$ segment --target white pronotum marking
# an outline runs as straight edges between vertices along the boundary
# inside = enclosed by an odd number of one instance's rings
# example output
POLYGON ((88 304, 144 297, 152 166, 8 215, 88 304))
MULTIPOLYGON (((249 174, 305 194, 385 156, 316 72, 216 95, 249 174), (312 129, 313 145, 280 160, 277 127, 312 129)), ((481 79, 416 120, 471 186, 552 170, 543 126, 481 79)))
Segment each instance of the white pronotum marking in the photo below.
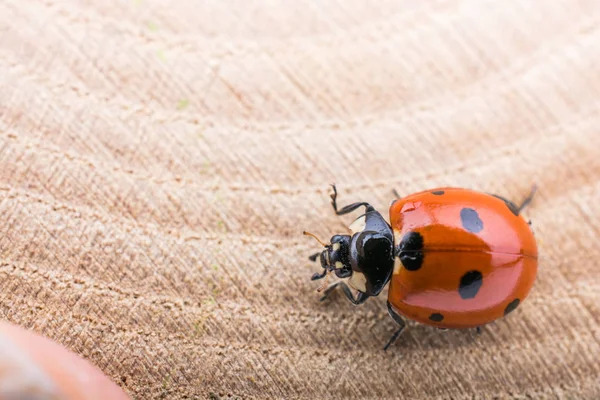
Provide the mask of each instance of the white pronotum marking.
POLYGON ((348 282, 350 286, 357 290, 362 292, 366 292, 366 278, 364 274, 359 272, 354 271, 348 282))
POLYGON ((365 216, 362 216, 358 218, 349 226, 350 231, 354 234, 360 232, 362 232, 365 228, 366 224, 366 220, 365 216))

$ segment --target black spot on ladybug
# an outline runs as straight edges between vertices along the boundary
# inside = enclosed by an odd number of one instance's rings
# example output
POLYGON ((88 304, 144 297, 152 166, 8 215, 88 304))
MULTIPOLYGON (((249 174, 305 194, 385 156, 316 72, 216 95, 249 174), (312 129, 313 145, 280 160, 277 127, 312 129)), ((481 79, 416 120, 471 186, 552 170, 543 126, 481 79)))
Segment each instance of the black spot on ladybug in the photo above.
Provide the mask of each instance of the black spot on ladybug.
POLYGON ((483 277, 480 271, 473 270, 464 274, 461 278, 458 290, 461 298, 465 299, 469 299, 474 298, 477 294, 482 284, 482 279, 483 277))
POLYGON ((460 213, 461 221, 464 228, 470 232, 475 233, 480 233, 483 229, 483 222, 478 215, 477 211, 471 208, 463 208, 460 213))
POLYGON ((445 193, 445 191, 441 190, 436 191, 430 192, 434 195, 444 195, 445 193))
POLYGON ((422 251, 423 247, 423 238, 421 234, 417 232, 408 232, 403 238, 397 248, 397 255, 406 269, 410 271, 415 271, 421 268, 423 261, 424 255, 422 251))
POLYGON ((423 242, 423 236, 419 232, 411 231, 406 233, 403 238, 399 246, 400 251, 413 251, 422 250, 424 245, 423 242))
POLYGON ((511 201, 505 198, 498 195, 491 195, 503 201, 512 213, 516 216, 520 215, 519 214, 519 207, 517 207, 517 205, 511 201))
POLYGON ((407 270, 411 271, 415 271, 421 268, 423 261, 423 252, 417 252, 409 253, 401 252, 399 257, 403 265, 407 270))
POLYGON ((504 311, 504 314, 505 316, 516 309, 520 303, 520 301, 517 297, 517 299, 515 299, 507 305, 504 311))
POLYGON ((441 322, 444 318, 444 316, 442 314, 438 313, 434 313, 429 316, 429 318, 430 320, 436 322, 441 322))

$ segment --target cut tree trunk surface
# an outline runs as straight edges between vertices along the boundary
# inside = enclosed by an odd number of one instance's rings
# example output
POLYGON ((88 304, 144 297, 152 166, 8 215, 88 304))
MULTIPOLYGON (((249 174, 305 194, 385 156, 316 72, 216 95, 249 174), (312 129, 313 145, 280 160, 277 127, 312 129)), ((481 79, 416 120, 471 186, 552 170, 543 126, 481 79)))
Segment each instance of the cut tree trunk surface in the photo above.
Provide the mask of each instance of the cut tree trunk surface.
POLYGON ((205 1, 116 0, 59 2, 0 0, 0 273, 2 318, 46 335, 93 362, 135 399, 231 398, 282 399, 445 399, 600 398, 600 71, 600 4, 596 1, 360 1, 205 1), (339 292, 322 304, 310 276, 320 269, 306 259, 320 247, 301 232, 306 229, 325 239, 344 231, 353 216, 336 217, 329 205, 328 184, 338 183, 339 202, 369 201, 386 215, 393 188, 403 195, 437 186, 459 186, 498 194, 518 202, 536 181, 540 191, 527 211, 539 241, 539 276, 530 297, 510 316, 484 327, 481 336, 472 331, 441 331, 413 323, 386 354, 381 349, 396 327, 385 311, 387 291, 355 308, 339 292))

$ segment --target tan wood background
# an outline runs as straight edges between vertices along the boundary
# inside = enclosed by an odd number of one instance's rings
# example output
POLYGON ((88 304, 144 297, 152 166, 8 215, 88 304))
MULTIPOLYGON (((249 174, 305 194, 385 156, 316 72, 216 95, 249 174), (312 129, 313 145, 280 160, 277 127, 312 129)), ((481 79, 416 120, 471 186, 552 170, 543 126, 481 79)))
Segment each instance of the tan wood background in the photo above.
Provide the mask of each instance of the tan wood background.
POLYGON ((52 338, 95 363, 135 399, 225 398, 520 399, 528 398, 599 399, 600 393, 600 2, 591 0, 429 1, 308 0, 304 1, 0 0, 0 316, 52 338), (352 219, 334 217, 327 196, 329 182, 338 183, 341 204, 365 199, 386 212, 394 188, 404 194, 441 185, 460 185, 521 200, 534 180, 541 188, 529 211, 541 247, 539 279, 529 299, 508 318, 485 327, 480 337, 469 331, 439 331, 415 324, 387 354, 380 349, 395 328, 385 309, 385 294, 356 309, 338 294, 326 303, 318 303, 317 284, 308 279, 318 269, 305 258, 319 247, 300 233, 306 228, 325 238, 342 231, 352 219))

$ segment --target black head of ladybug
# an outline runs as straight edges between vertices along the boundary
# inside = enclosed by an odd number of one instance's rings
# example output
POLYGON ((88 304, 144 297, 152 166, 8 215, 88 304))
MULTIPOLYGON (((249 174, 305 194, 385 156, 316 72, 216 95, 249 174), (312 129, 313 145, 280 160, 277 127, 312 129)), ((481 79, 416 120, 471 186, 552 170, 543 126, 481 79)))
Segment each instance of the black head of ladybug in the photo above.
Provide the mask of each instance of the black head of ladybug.
POLYGON ((316 261, 318 257, 323 270, 322 274, 316 273, 313 275, 312 280, 316 280, 324 278, 329 272, 333 272, 340 278, 346 278, 352 275, 352 271, 349 257, 350 243, 351 236, 347 235, 335 235, 330 239, 330 244, 326 244, 312 234, 304 231, 304 234, 313 237, 326 248, 322 252, 314 254, 309 258, 314 261, 316 261))
MULTIPOLYGON (((315 262, 318 256, 324 272, 313 274, 312 280, 323 279, 329 272, 333 272, 340 278, 350 278, 348 282, 351 287, 368 296, 377 296, 388 282, 394 267, 393 252, 393 234, 391 228, 378 211, 371 209, 351 223, 350 229, 353 235, 333 235, 330 244, 326 244, 317 239, 325 248, 321 253, 317 253, 309 258, 315 262)), ((315 236, 306 232, 304 234, 315 236)))

